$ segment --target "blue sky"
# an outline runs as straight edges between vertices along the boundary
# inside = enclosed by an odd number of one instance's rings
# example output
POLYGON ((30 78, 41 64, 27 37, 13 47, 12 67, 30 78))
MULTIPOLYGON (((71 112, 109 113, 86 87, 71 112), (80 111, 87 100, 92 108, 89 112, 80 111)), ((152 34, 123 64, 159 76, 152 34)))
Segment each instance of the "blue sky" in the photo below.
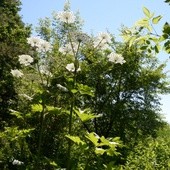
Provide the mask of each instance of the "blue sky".
MULTIPOLYGON (((145 6, 151 11, 155 13, 155 15, 162 15, 163 17, 159 25, 155 28, 158 33, 161 32, 161 27, 166 21, 170 21, 170 7, 162 0, 83 0, 70 0, 72 12, 80 11, 80 15, 84 21, 83 30, 88 33, 93 33, 95 34, 99 32, 108 30, 115 35, 117 39, 120 39, 119 34, 119 30, 122 24, 126 26, 131 27, 136 21, 144 16, 142 11, 142 7, 145 6)), ((66 0, 21 0, 22 4, 22 8, 20 14, 22 15, 24 23, 28 23, 33 25, 33 27, 37 25, 39 18, 50 17, 53 11, 62 11, 65 1, 66 0)), ((170 122, 170 95, 165 95, 167 96, 162 96, 162 109, 167 121, 170 122)), ((162 60, 168 59, 168 55, 161 53, 158 57, 162 60)), ((170 70, 170 59, 167 67, 166 70, 170 70)))

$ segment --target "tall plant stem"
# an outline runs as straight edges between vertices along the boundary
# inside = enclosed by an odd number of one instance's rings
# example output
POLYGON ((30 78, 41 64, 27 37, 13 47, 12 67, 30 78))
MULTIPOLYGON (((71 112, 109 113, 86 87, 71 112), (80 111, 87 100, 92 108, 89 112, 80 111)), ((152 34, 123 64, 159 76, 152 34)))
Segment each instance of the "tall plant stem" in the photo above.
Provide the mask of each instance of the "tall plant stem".
MULTIPOLYGON (((75 60, 74 63, 75 68, 74 72, 73 83, 73 90, 76 86, 76 82, 77 80, 76 81, 78 66, 79 68, 78 53, 80 45, 80 43, 79 41, 77 51, 74 50, 73 41, 72 43, 70 32, 68 32, 68 38, 71 44, 72 51, 74 55, 75 60)), ((73 113, 75 102, 75 96, 73 93, 72 96, 70 108, 69 123, 69 129, 68 134, 71 135, 72 135, 72 125, 73 113)), ((71 170, 71 150, 72 142, 70 139, 68 142, 68 152, 67 156, 68 154, 67 165, 67 170, 71 170)))

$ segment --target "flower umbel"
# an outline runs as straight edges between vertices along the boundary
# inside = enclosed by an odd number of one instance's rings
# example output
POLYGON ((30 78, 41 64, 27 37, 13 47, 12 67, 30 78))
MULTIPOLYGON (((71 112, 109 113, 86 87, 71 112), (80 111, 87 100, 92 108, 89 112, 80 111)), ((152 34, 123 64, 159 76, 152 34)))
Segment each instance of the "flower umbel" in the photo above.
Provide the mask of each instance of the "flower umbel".
POLYGON ((46 52, 50 51, 52 47, 50 43, 38 37, 31 37, 27 38, 27 43, 29 44, 33 47, 35 47, 37 52, 46 52))
POLYGON ((38 37, 30 37, 28 38, 27 39, 27 43, 31 45, 31 47, 35 47, 39 46, 39 45, 41 41, 42 40, 38 37))
POLYGON ((15 77, 19 78, 23 76, 23 73, 17 69, 13 70, 11 70, 11 74, 15 77))
POLYGON ((109 45, 108 44, 97 39, 97 41, 96 39, 93 43, 93 47, 99 49, 104 50, 109 49, 109 45))
POLYGON ((19 55, 19 60, 20 64, 27 66, 31 64, 33 62, 33 58, 29 55, 19 55))
POLYGON ((90 36, 89 38, 88 34, 81 32, 72 32, 70 33, 71 37, 71 38, 73 42, 84 43, 88 43, 90 40, 90 36))
POLYGON ((73 12, 66 11, 62 11, 58 13, 56 17, 58 17, 56 18, 63 22, 70 24, 75 22, 75 14, 74 16, 73 12))
POLYGON ((95 39, 93 43, 94 48, 97 48, 103 50, 109 49, 109 47, 108 43, 111 43, 111 38, 110 34, 103 32, 99 33, 98 35, 95 39))
POLYGON ((59 52, 63 53, 64 55, 67 54, 73 55, 77 52, 78 48, 78 44, 74 42, 73 41, 71 45, 71 43, 67 44, 66 45, 59 48, 59 52))
POLYGON ((106 57, 109 59, 110 63, 111 62, 122 64, 126 62, 123 57, 119 54, 113 52, 111 53, 106 57))
POLYGON ((102 33, 99 33, 97 39, 102 42, 107 43, 111 43, 111 38, 110 34, 104 32, 100 32, 102 33))

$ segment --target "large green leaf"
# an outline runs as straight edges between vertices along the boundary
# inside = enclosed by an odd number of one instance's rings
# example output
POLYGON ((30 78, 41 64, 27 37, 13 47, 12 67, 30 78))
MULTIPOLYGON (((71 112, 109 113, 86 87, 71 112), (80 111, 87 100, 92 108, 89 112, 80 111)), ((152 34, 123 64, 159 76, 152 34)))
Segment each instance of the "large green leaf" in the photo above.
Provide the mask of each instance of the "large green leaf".
POLYGON ((86 85, 81 84, 77 84, 78 89, 80 93, 80 94, 84 95, 88 95, 94 97, 94 89, 86 85))
POLYGON ((32 107, 32 111, 35 112, 41 112, 42 110, 42 105, 38 104, 33 104, 32 107))
POLYGON ((99 155, 103 155, 106 151, 105 149, 100 148, 96 148, 95 151, 95 153, 99 155))
POLYGON ((98 141, 100 137, 96 134, 93 132, 89 133, 85 136, 85 137, 91 141, 95 146, 98 146, 98 141))
POLYGON ((81 120, 82 122, 86 122, 87 121, 101 116, 99 115, 95 115, 91 113, 90 114, 90 110, 88 109, 87 109, 83 111, 79 109, 80 110, 74 109, 75 112, 81 120))
POLYGON ((22 113, 14 110, 9 110, 11 111, 10 114, 15 116, 19 119, 23 119, 23 117, 22 113))
POLYGON ((61 108, 57 107, 49 106, 47 106, 47 109, 50 114, 57 114, 61 113, 61 108))
POLYGON ((80 145, 84 145, 86 143, 83 141, 77 136, 66 135, 66 137, 73 141, 75 143, 79 145, 82 144, 80 145))

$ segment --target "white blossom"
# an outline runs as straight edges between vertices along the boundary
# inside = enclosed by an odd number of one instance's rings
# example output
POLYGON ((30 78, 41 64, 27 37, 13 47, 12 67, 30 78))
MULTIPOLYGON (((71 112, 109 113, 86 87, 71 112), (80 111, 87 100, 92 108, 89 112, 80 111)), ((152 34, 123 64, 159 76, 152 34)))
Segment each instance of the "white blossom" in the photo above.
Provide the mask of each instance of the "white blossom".
POLYGON ((39 47, 37 47, 37 51, 40 52, 46 52, 51 51, 52 47, 50 43, 44 40, 42 40, 39 47))
POLYGON ((24 164, 24 163, 18 160, 14 159, 12 163, 14 165, 20 165, 24 164))
POLYGON ((96 48, 103 50, 109 49, 109 45, 105 42, 103 42, 98 39, 93 42, 93 47, 96 48))
POLYGON ((26 66, 30 65, 33 61, 33 58, 29 55, 19 55, 19 60, 20 64, 22 64, 26 66))
POLYGON ((90 40, 90 36, 89 38, 88 34, 81 32, 74 32, 74 31, 70 33, 71 38, 73 42, 86 43, 88 43, 90 40))
POLYGON ((30 37, 28 38, 27 39, 27 43, 31 45, 31 47, 35 47, 39 46, 39 45, 41 41, 42 40, 38 37, 30 37))
POLYGON ((48 42, 38 37, 31 37, 27 38, 27 43, 30 44, 33 48, 34 46, 38 53, 39 52, 47 52, 51 50, 52 48, 51 44, 48 42))
POLYGON ((13 76, 18 78, 23 76, 23 74, 20 70, 16 69, 15 70, 11 70, 11 73, 13 76))
MULTIPOLYGON (((71 64, 67 64, 66 69, 71 72, 74 72, 75 70, 75 68, 74 63, 69 63, 71 64)), ((80 66, 77 70, 77 71, 81 71, 80 66)))
POLYGON ((56 18, 63 22, 70 24, 75 22, 75 18, 76 18, 74 14, 72 13, 74 12, 64 11, 60 11, 62 12, 58 12, 56 18))
POLYGON ((123 57, 119 54, 113 52, 111 53, 106 57, 109 59, 110 63, 111 62, 122 64, 126 62, 123 57))
POLYGON ((59 52, 63 53, 64 55, 67 54, 73 55, 77 52, 78 48, 78 44, 74 42, 67 44, 66 45, 59 48, 59 52))
POLYGON ((97 39, 102 42, 107 43, 111 43, 111 38, 110 34, 103 32, 102 32, 98 34, 97 39))

